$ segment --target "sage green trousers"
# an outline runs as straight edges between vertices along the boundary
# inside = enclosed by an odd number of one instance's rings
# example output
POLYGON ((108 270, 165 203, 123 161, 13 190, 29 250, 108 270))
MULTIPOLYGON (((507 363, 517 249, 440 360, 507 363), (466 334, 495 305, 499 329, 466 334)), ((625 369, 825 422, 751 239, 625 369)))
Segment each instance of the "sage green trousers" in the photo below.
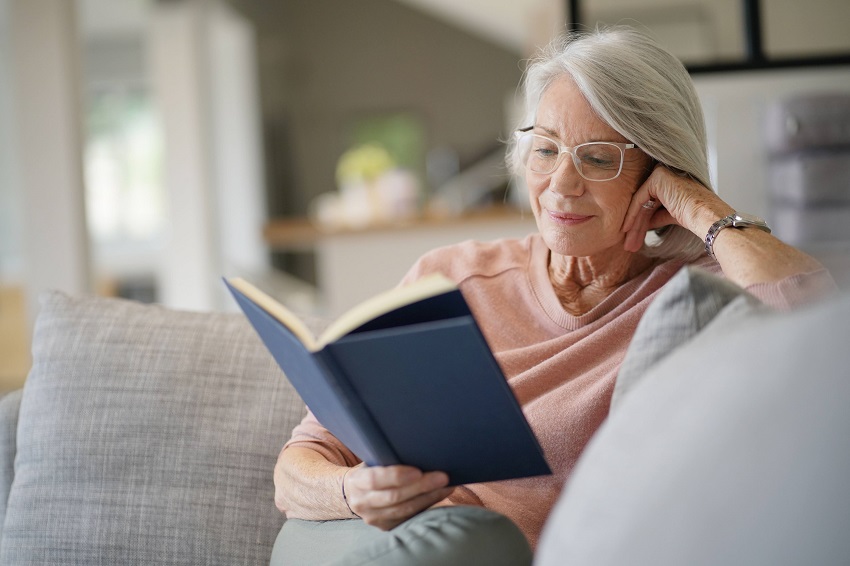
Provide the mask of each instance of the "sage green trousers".
POLYGON ((353 566, 357 565, 402 566, 473 566, 477 565, 498 566, 526 566, 532 563, 532 552, 526 539, 517 526, 505 516, 479 507, 459 506, 430 508, 388 532, 367 525, 359 519, 324 521, 287 520, 277 538, 271 558, 271 566, 353 566))

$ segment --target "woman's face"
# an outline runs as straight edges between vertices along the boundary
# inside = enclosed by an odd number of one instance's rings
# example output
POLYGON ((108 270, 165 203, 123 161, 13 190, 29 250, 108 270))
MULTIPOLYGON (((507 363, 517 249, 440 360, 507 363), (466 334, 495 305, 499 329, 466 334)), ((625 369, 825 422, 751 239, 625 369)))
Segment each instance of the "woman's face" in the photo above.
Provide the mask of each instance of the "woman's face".
MULTIPOLYGON (((526 168, 525 176, 530 195, 531 205, 540 232, 552 252, 563 255, 582 257, 596 255, 617 246, 622 250, 625 234, 621 232, 624 218, 633 195, 649 174, 651 159, 639 149, 626 149, 621 173, 617 178, 607 181, 591 181, 583 178, 576 169, 570 155, 563 156, 556 170, 548 174, 536 173, 526 168)), ((593 111, 571 79, 565 76, 554 81, 544 93, 538 106, 533 132, 553 139, 569 147, 592 141, 629 142, 599 118, 593 111)))

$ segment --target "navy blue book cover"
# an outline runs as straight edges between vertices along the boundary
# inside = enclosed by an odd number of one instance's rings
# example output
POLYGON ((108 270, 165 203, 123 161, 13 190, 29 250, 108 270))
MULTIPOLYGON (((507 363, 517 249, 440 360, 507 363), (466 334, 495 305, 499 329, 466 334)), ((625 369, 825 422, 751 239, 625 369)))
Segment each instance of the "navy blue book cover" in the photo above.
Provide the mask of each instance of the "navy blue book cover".
POLYGON ((518 478, 552 473, 512 391, 458 289, 404 306, 367 323, 316 352, 310 352, 289 329, 228 283, 229 289, 293 386, 321 423, 368 465, 408 464, 426 471, 439 470, 448 473, 452 485, 518 478))

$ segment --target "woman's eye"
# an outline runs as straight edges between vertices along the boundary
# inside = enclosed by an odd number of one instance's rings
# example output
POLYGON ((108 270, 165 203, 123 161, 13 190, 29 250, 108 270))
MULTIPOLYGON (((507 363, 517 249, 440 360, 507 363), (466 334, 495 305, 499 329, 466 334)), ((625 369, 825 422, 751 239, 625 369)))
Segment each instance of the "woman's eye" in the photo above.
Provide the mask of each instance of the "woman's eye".
POLYGON ((593 151, 588 151, 580 152, 579 157, 583 163, 589 166, 606 169, 614 168, 618 165, 619 155, 615 155, 611 152, 606 150, 595 150, 593 151))
POLYGON ((597 167, 609 167, 613 165, 613 162, 609 159, 602 158, 593 156, 587 156, 583 158, 583 162, 589 165, 597 167))
POLYGON ((537 156, 543 158, 549 158, 557 156, 558 152, 559 151, 547 148, 536 148, 534 151, 537 156))

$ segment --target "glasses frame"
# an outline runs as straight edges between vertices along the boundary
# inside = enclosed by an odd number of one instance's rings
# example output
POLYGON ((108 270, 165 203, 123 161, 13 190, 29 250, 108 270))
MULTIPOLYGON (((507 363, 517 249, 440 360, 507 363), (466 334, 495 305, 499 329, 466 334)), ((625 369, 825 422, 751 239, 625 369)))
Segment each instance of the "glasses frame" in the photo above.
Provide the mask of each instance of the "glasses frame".
POLYGON ((637 149, 636 145, 632 143, 598 141, 582 143, 572 147, 564 145, 557 140, 545 135, 539 134, 533 132, 533 127, 520 129, 515 131, 514 135, 517 141, 517 147, 519 148, 522 141, 525 136, 536 136, 547 140, 553 143, 558 149, 558 155, 549 171, 536 171, 528 166, 528 155, 523 163, 524 167, 537 174, 546 175, 550 175, 557 170, 564 155, 569 154, 572 158, 574 166, 581 177, 590 181, 602 182, 614 180, 619 176, 622 170, 625 159, 625 150, 630 149, 637 149), (620 153, 620 162, 619 167, 616 172, 612 177, 604 179, 593 179, 588 177, 583 173, 582 168, 583 163, 575 151, 582 147, 591 145, 609 145, 617 147, 620 153))

